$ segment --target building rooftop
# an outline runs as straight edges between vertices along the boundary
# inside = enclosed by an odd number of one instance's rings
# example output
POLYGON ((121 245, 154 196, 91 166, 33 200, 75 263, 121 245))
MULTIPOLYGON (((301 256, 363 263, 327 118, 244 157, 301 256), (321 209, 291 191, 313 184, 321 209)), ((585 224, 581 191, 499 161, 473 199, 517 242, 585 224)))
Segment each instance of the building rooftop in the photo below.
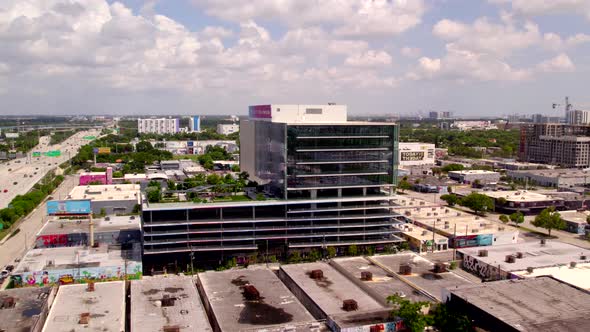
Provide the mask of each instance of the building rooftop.
POLYGON ((525 278, 529 278, 541 276, 550 276, 554 278, 577 287, 590 291, 590 264, 586 263, 576 264, 574 268, 568 264, 550 267, 533 269, 532 273, 526 270, 518 271, 513 271, 512 274, 525 278))
POLYGON ((89 267, 102 267, 122 266, 129 261, 137 261, 141 262, 141 258, 138 252, 129 257, 129 253, 119 250, 109 249, 107 245, 101 245, 97 248, 81 247, 64 247, 50 248, 32 249, 27 252, 13 272, 13 276, 30 271, 54 270, 65 269, 75 269, 89 267))
POLYGON ((489 234, 492 233, 518 233, 518 230, 514 227, 503 225, 498 222, 468 213, 450 208, 446 207, 436 208, 423 208, 418 211, 407 211, 403 214, 409 218, 413 219, 415 224, 421 227, 433 228, 447 236, 455 235, 455 230, 457 235, 489 234))
POLYGON ((164 278, 160 277, 145 277, 141 280, 135 280, 131 282, 131 306, 130 321, 131 331, 149 332, 147 331, 160 332, 167 326, 179 326, 181 331, 192 332, 206 332, 213 331, 211 327, 192 278, 184 277, 169 276, 164 278), (166 300, 166 298, 173 299, 172 301, 166 300))
POLYGON ((581 224, 587 224, 587 218, 590 214, 590 212, 586 211, 560 211, 559 213, 562 219, 563 219, 568 222, 576 223, 581 224))
POLYGON ((106 282, 94 283, 94 291, 88 291, 88 284, 79 284, 63 286, 59 287, 57 295, 48 316, 42 332, 66 331, 70 332, 85 331, 125 332, 125 282, 121 281, 114 281, 112 282, 106 282))
POLYGON ((19 288, 0 291, 0 305, 9 298, 14 298, 14 306, 0 309, 0 330, 8 332, 34 331, 36 326, 43 326, 38 324, 43 324, 44 316, 42 321, 39 321, 43 312, 48 306, 48 300, 53 298, 57 289, 48 287, 42 288, 30 287, 28 288, 19 288))
POLYGON ((118 200, 137 200, 139 204, 140 193, 140 186, 136 184, 118 184, 116 185, 99 185, 77 186, 72 189, 66 199, 76 200, 77 199, 90 199, 95 201, 118 200))
POLYGON ((465 175, 470 174, 499 174, 498 172, 483 170, 460 170, 456 171, 449 171, 448 173, 465 175))
POLYGON ((209 271, 198 275, 201 295, 205 294, 210 307, 210 316, 213 316, 222 331, 283 331, 288 327, 294 327, 296 331, 310 331, 315 326, 319 326, 311 315, 271 270, 263 267, 251 267, 247 269, 230 270, 219 272, 209 271), (253 285, 261 296, 259 301, 246 300, 244 286, 253 285))
POLYGON ((516 174, 516 173, 548 177, 555 177, 574 178, 579 177, 590 176, 590 170, 585 170, 574 168, 566 168, 564 169, 547 169, 529 170, 525 170, 511 171, 511 173, 516 174))
POLYGON ((480 261, 493 266, 498 267, 502 270, 508 272, 524 270, 530 267, 535 268, 548 267, 568 264, 571 262, 575 262, 579 263, 590 262, 590 250, 562 242, 547 240, 544 246, 539 241, 505 245, 489 246, 485 247, 488 253, 488 257, 479 257, 478 254, 481 249, 477 247, 460 249, 458 250, 461 254, 475 257, 480 261), (514 263, 507 263, 505 260, 507 255, 515 255, 519 252, 523 253, 523 258, 517 258, 514 263), (580 257, 584 255, 589 255, 584 258, 580 257))
POLYGON ((348 258, 341 258, 333 259, 330 264, 337 267, 339 271, 346 275, 357 283, 362 283, 370 290, 369 295, 385 304, 388 296, 395 294, 405 295, 408 300, 415 301, 432 301, 429 297, 417 291, 409 285, 402 281, 392 274, 385 271, 362 257, 350 257, 348 258), (361 272, 370 272, 372 275, 372 280, 361 280, 361 272))
POLYGON ((460 298, 472 305, 492 315, 520 331, 590 331, 590 293, 580 290, 549 277, 541 277, 522 280, 507 280, 460 287, 451 290, 452 295, 460 298))
MULTIPOLYGON (((89 220, 87 219, 74 220, 66 219, 59 219, 57 216, 48 221, 38 233, 37 236, 59 234, 82 233, 89 233, 89 220)), ((93 219, 94 227, 94 232, 109 232, 123 230, 141 229, 141 221, 139 216, 109 216, 108 219, 102 218, 93 219)))
POLYGON ((400 228, 403 234, 418 240, 422 241, 435 240, 449 239, 448 238, 435 232, 433 232, 417 225, 413 224, 403 224, 400 228))
POLYGON ((552 201, 560 198, 555 197, 551 197, 547 195, 535 192, 524 190, 518 190, 514 191, 487 191, 482 193, 494 199, 504 198, 506 201, 521 202, 527 202, 548 201, 552 201))
POLYGON ((409 264, 412 270, 410 275, 403 275, 401 277, 417 287, 422 291, 439 300, 443 299, 443 289, 452 289, 458 286, 472 284, 472 282, 450 271, 439 273, 434 273, 434 263, 414 253, 409 252, 392 255, 384 255, 374 256, 370 258, 393 272, 398 273, 402 264, 409 264))
POLYGON ((316 262, 312 263, 290 264, 281 266, 281 270, 315 303, 327 316, 340 315, 344 315, 352 313, 343 309, 343 301, 349 299, 354 299, 358 305, 358 311, 379 311, 385 309, 386 307, 357 286, 345 276, 328 264, 323 262, 316 262), (309 276, 312 270, 322 270, 323 274, 323 279, 313 279, 309 276))

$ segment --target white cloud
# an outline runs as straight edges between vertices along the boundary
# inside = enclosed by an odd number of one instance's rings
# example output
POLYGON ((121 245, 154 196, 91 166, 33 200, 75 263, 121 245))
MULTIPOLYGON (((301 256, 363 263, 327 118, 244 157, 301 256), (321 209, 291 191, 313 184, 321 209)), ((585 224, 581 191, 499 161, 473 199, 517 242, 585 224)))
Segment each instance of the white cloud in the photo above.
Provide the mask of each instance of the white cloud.
POLYGON ((567 72, 574 71, 575 67, 569 56, 564 53, 562 53, 552 58, 544 61, 538 64, 537 68, 543 72, 567 72))
POLYGON ((293 27, 307 27, 313 25, 326 25, 334 27, 334 31, 337 35, 346 36, 395 35, 406 31, 420 24, 426 8, 423 0, 330 0, 314 1, 292 0, 192 0, 198 7, 204 9, 207 14, 229 21, 240 22, 250 19, 266 21, 274 21, 293 27))
POLYGON ((583 15, 590 19, 590 1, 586 0, 487 0, 492 3, 503 4, 510 4, 512 10, 523 14, 532 16, 541 15, 572 14, 577 15, 583 15))
POLYGON ((401 54, 406 57, 413 58, 418 57, 421 53, 421 48, 411 47, 406 46, 401 49, 401 54))
POLYGON ((387 52, 383 51, 378 51, 370 50, 364 53, 352 55, 346 58, 345 63, 348 65, 358 67, 374 67, 391 65, 392 61, 391 56, 387 52))

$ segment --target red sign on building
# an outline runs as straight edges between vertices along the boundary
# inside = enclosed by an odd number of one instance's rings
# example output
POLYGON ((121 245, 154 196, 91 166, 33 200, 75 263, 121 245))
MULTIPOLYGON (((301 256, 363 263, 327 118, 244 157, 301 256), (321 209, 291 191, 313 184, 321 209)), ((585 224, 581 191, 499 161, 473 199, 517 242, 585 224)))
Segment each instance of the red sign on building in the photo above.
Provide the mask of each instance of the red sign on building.
POLYGON ((272 116, 271 105, 257 105, 253 106, 249 106, 249 114, 250 118, 268 118, 268 119, 272 118, 272 116))

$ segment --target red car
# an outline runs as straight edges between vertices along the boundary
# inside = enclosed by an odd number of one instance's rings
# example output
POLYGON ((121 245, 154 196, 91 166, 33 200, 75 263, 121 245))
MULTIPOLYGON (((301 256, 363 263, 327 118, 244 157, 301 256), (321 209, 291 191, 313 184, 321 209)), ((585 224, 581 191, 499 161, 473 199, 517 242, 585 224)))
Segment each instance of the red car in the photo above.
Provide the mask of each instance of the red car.
POLYGON ((4 189, 3 192, 6 193, 8 192, 8 189, 4 189))

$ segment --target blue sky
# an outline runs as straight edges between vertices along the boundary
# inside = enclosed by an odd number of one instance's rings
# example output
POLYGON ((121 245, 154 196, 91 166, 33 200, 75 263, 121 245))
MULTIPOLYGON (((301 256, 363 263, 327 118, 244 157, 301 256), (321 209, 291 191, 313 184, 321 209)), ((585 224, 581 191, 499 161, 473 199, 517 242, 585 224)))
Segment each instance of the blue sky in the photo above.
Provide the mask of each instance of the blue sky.
POLYGON ((424 114, 430 110, 450 110, 460 115, 476 117, 555 112, 550 106, 568 95, 576 108, 590 109, 590 98, 587 92, 590 70, 590 0, 381 0, 124 0, 3 0, 0 6, 0 114, 30 113, 39 114, 245 114, 249 104, 272 103, 318 103, 335 102, 348 104, 350 114, 424 114))

